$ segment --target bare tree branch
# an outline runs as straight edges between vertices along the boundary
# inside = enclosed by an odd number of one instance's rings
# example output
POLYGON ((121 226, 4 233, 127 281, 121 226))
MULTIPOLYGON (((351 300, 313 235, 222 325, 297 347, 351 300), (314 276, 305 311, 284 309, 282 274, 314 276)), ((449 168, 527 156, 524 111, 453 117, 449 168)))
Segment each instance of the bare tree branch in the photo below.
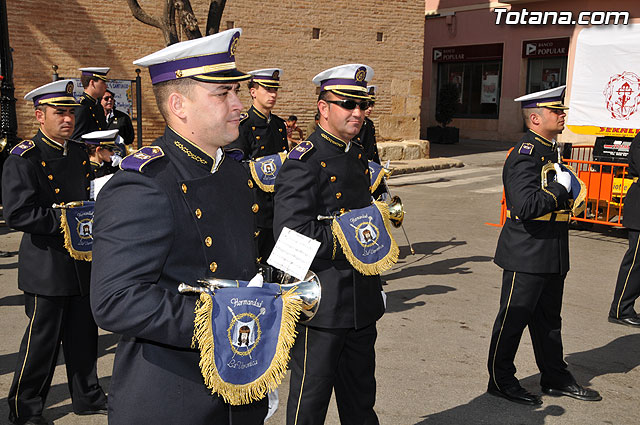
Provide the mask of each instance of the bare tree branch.
MULTIPOLYGON (((161 29, 166 45, 170 45, 179 42, 181 38, 190 39, 201 38, 202 34, 198 25, 198 21, 194 13, 189 0, 164 0, 163 15, 161 18, 152 16, 145 11, 140 5, 138 0, 126 0, 133 15, 136 19, 145 24, 161 29)), ((210 4, 208 16, 207 20, 206 35, 213 34, 219 32, 222 15, 226 4, 226 0, 209 0, 210 4)))
POLYGON ((178 35, 177 28, 175 20, 175 5, 173 0, 165 0, 164 19, 166 22, 167 29, 167 33, 165 36, 165 40, 168 46, 176 43, 180 41, 178 35))
POLYGON ((226 0, 210 0, 210 5, 207 20, 206 31, 206 35, 209 35, 217 33, 220 31, 220 25, 223 12, 226 4, 226 0))
POLYGON ((202 34, 198 26, 198 21, 194 14, 189 0, 175 0, 175 8, 178 20, 187 39, 194 39, 202 37, 202 34))
POLYGON ((139 4, 137 0, 126 0, 134 17, 141 22, 154 27, 158 28, 162 30, 163 29, 163 25, 160 19, 155 18, 146 13, 139 4))

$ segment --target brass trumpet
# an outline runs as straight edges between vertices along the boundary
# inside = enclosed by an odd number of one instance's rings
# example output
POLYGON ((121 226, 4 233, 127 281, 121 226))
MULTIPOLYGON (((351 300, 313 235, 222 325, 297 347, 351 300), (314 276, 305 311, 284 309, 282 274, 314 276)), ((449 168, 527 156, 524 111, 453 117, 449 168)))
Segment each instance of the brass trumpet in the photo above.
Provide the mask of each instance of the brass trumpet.
POLYGON ((389 218, 392 225, 397 228, 401 227, 403 222, 404 216, 404 211, 403 207, 402 202, 399 196, 393 196, 388 204, 389 214, 389 218))
MULTIPOLYGON (((302 302, 302 306, 300 322, 306 322, 312 319, 316 314, 320 304, 321 298, 321 287, 319 278, 314 272, 308 271, 304 281, 297 280, 291 283, 279 285, 282 291, 285 292, 295 288, 296 296, 300 298, 302 302)), ((196 281, 200 286, 196 287, 183 283, 178 284, 178 292, 181 294, 215 292, 215 290, 227 288, 237 288, 239 283, 235 280, 209 278, 211 279, 200 279, 196 281)))

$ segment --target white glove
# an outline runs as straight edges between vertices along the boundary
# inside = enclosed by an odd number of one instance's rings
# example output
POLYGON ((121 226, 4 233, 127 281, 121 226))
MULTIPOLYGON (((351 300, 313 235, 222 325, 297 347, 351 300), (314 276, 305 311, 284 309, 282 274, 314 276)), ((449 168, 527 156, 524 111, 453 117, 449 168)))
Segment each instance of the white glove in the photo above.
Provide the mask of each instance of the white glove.
POLYGON ((111 165, 114 167, 118 167, 122 160, 122 157, 116 154, 114 154, 110 157, 111 161, 111 165))
POLYGON ((567 191, 570 192, 571 190, 571 174, 568 172, 561 169, 559 164, 555 163, 554 168, 556 172, 556 178, 557 182, 564 186, 567 191))
POLYGON ((247 286, 248 287, 257 287, 261 288, 263 285, 263 281, 264 281, 263 277, 261 273, 257 273, 249 282, 247 286))

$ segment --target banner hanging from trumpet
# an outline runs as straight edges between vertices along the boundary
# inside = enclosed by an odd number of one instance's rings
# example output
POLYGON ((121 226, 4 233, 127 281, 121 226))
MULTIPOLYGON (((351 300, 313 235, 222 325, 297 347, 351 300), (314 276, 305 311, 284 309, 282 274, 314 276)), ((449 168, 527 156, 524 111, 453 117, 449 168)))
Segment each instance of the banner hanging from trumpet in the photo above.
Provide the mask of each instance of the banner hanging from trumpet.
POLYGON ((278 172, 282 166, 283 163, 286 158, 286 152, 282 152, 275 154, 266 156, 249 162, 249 166, 252 177, 261 190, 268 192, 274 192, 275 182, 278 172))
POLYGON ((384 167, 382 165, 370 160, 368 163, 371 185, 371 193, 375 192, 383 180, 384 178, 388 178, 390 176, 391 172, 384 167))
POLYGON ((228 403, 232 405, 247 404, 265 397, 269 391, 276 389, 284 377, 289 359, 289 352, 295 341, 295 327, 302 307, 300 298, 296 294, 297 287, 283 292, 279 285, 266 283, 261 287, 246 287, 247 282, 239 282, 240 288, 223 288, 211 293, 202 293, 196 308, 195 326, 193 348, 198 348, 200 352, 200 368, 206 385, 213 393, 217 393, 228 403))
POLYGON ((373 205, 360 209, 352 210, 334 218, 332 222, 332 232, 338 240, 347 259, 354 268, 364 275, 376 275, 390 269, 398 260, 399 248, 391 234, 389 212, 388 207, 385 203, 374 201, 373 205))
POLYGON ((92 231, 95 201, 76 201, 70 203, 53 206, 61 209, 61 220, 60 227, 64 237, 64 245, 72 257, 77 260, 92 261, 92 246, 93 240, 92 231))

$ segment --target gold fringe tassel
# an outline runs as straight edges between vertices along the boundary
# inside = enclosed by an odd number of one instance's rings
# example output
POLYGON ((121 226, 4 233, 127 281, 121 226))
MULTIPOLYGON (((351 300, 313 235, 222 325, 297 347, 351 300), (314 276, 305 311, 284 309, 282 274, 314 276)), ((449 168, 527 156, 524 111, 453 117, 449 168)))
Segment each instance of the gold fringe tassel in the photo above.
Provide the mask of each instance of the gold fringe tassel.
POLYGON ((70 229, 68 225, 68 221, 66 215, 66 209, 62 207, 61 212, 61 232, 64 236, 64 246, 67 250, 72 258, 79 260, 88 261, 92 261, 92 251, 86 252, 77 251, 73 248, 71 240, 70 229))
POLYGON ((370 191, 371 193, 375 192, 385 176, 385 170, 386 169, 382 168, 379 173, 374 182, 372 182, 370 191))
MULTIPOLYGON (((258 186, 262 190, 266 192, 275 192, 275 184, 271 185, 266 185, 260 180, 258 176, 255 168, 258 162, 255 161, 251 161, 249 165, 251 175, 254 181, 258 186)), ((279 155, 282 163, 287 159, 287 154, 280 151, 279 155)))
POLYGON ((392 268, 397 263, 399 255, 399 248, 391 233, 389 209, 386 203, 377 201, 373 202, 382 215, 385 228, 389 236, 391 245, 387 255, 373 264, 368 264, 364 263, 354 255, 340 226, 335 217, 332 222, 332 232, 337 238, 348 261, 356 270, 365 275, 377 275, 392 268))
POLYGON ((217 393, 228 403, 232 405, 248 404, 263 398, 271 391, 276 389, 281 383, 285 375, 290 357, 289 352, 295 341, 296 335, 295 327, 303 304, 296 292, 297 286, 281 295, 283 306, 282 317, 275 355, 266 371, 257 379, 249 384, 237 385, 223 381, 219 374, 215 363, 214 352, 214 341, 211 315, 213 308, 213 298, 207 294, 200 294, 200 302, 196 304, 194 326, 194 337, 197 341, 201 359, 199 365, 207 388, 211 389, 212 393, 217 393))

